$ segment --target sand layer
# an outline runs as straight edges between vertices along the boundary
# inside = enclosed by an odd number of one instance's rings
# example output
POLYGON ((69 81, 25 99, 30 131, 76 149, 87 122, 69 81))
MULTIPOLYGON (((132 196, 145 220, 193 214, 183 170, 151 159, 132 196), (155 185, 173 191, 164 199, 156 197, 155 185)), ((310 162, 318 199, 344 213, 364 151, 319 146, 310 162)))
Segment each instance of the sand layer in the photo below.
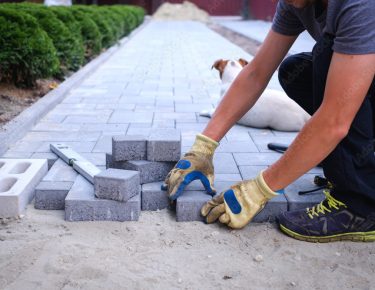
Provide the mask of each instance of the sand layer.
POLYGON ((87 222, 71 223, 63 221, 63 211, 38 211, 29 206, 26 216, 20 220, 0 224, 0 289, 185 289, 374 289, 375 275, 375 244, 346 242, 326 244, 315 244, 297 241, 285 236, 272 224, 252 224, 241 231, 232 231, 218 225, 206 225, 200 222, 186 223, 176 223, 173 214, 166 210, 158 212, 143 212, 139 222, 87 222))

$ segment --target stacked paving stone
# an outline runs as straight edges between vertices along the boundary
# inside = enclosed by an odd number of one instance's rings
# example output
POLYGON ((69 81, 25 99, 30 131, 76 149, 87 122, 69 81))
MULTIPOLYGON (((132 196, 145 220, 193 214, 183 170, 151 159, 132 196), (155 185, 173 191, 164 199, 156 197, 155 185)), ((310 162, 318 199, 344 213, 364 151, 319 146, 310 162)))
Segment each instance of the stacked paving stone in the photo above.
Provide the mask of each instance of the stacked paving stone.
POLYGON ((142 187, 142 195, 141 208, 145 211, 151 210, 151 211, 163 209, 168 206, 168 198, 165 191, 161 191, 161 185, 167 175, 181 157, 181 134, 179 130, 173 129, 159 129, 152 132, 149 136, 135 135, 114 136, 112 140, 112 154, 106 154, 106 164, 107 168, 131 170, 139 172, 140 180, 142 187))

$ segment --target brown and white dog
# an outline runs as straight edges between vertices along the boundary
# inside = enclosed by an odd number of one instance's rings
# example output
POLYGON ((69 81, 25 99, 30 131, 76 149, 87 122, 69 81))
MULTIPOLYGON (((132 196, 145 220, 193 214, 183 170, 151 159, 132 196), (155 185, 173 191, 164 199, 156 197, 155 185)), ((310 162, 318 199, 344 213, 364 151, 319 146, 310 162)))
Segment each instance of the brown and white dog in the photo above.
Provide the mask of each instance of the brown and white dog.
MULTIPOLYGON (((309 119, 310 115, 305 111, 295 102, 287 96, 284 92, 271 89, 266 89, 255 104, 237 123, 246 126, 258 128, 269 128, 280 131, 299 131, 309 119)), ((221 97, 222 99, 234 80, 240 72, 248 63, 245 59, 240 59, 237 61, 220 59, 215 62, 212 67, 218 70, 222 81, 221 97)), ((212 117, 215 109, 200 111, 200 116, 212 117)))

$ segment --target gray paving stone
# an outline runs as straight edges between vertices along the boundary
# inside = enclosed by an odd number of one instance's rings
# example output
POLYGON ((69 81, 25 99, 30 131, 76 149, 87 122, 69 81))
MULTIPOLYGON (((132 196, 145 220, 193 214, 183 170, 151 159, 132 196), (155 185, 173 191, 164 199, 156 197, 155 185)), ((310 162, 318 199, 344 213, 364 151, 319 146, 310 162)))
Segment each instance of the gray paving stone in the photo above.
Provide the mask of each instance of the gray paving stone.
POLYGON ((48 161, 48 170, 52 169, 51 168, 57 160, 58 159, 57 155, 51 152, 45 152, 40 153, 36 152, 37 153, 33 153, 30 158, 33 159, 47 159, 48 161))
POLYGON ((73 184, 73 182, 49 181, 41 181, 35 190, 35 199, 34 206, 36 209, 49 210, 63 210, 65 207, 65 199, 73 184))
POLYGON ((234 153, 233 155, 238 166, 249 165, 268 166, 272 164, 278 160, 282 155, 279 153, 261 153, 257 152, 259 153, 234 153))
POLYGON ((260 166, 242 166, 238 167, 240 168, 241 175, 243 179, 243 180, 247 180, 251 179, 256 178, 261 171, 266 169, 269 166, 262 165, 260 166))
POLYGON ((176 208, 176 218, 177 222, 200 221, 204 221, 204 219, 201 215, 200 211, 203 205, 211 199, 211 196, 202 191, 187 191, 177 199, 176 208))
POLYGON ((274 222, 277 215, 288 210, 288 204, 285 195, 279 195, 269 201, 261 212, 260 212, 254 217, 253 222, 274 222))
POLYGON ((150 161, 178 161, 181 156, 181 134, 179 130, 171 129, 157 129, 152 132, 148 138, 147 147, 147 159, 150 161))
POLYGON ((151 124, 153 119, 153 113, 147 112, 135 112, 123 110, 115 110, 108 122, 109 123, 147 123, 151 124))
POLYGON ((272 142, 275 143, 279 143, 283 144, 288 145, 294 140, 294 137, 292 136, 252 136, 252 138, 254 142, 258 148, 260 152, 275 152, 273 151, 268 149, 267 144, 272 142))
POLYGON ((119 201, 126 202, 133 197, 141 193, 140 176, 139 172, 135 171, 116 169, 110 168, 94 176, 94 184, 95 196, 102 199, 107 199, 119 201))
POLYGON ((113 136, 112 141, 112 157, 114 161, 119 161, 140 160, 145 160, 147 157, 147 137, 140 135, 121 135, 119 136, 113 136))
POLYGON ((73 168, 60 159, 58 159, 51 168, 43 179, 43 181, 69 181, 74 182, 78 174, 73 168))
POLYGON ((239 170, 235 161, 233 157, 233 154, 229 153, 215 153, 213 161, 214 165, 215 173, 235 174, 239 174, 239 170))
POLYGON ((67 196, 65 200, 65 219, 68 221, 138 221, 141 209, 141 195, 139 194, 135 196, 126 202, 121 202, 96 198, 94 194, 94 186, 81 176, 78 176, 67 196))
POLYGON ((303 195, 298 194, 299 191, 303 191, 310 190, 316 188, 316 187, 313 181, 315 174, 305 174, 287 187, 285 189, 285 195, 288 202, 288 211, 299 209, 310 207, 310 208, 318 203, 320 203, 325 197, 321 189, 316 192, 310 193, 303 195))
POLYGON ((217 148, 216 152, 228 152, 232 153, 239 152, 258 152, 258 149, 252 140, 249 140, 245 141, 235 141, 221 142, 219 147, 217 148))
POLYGON ((141 184, 149 183, 154 182, 160 181, 164 181, 168 173, 172 170, 175 165, 175 162, 157 162, 141 160, 139 161, 117 162, 113 162, 112 165, 115 168, 139 171, 140 175, 140 180, 141 184))
POLYGON ((142 210, 145 211, 154 211, 163 209, 168 207, 169 203, 169 199, 166 191, 161 190, 161 186, 164 182, 156 182, 152 183, 142 184, 142 210))

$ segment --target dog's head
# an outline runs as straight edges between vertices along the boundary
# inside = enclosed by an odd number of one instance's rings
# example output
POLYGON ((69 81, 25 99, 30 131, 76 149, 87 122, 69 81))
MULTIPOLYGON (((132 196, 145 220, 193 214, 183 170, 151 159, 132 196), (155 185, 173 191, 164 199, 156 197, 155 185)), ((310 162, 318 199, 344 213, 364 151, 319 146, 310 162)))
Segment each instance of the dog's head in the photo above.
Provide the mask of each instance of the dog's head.
POLYGON ((228 68, 232 68, 237 70, 239 69, 240 70, 249 63, 245 60, 241 58, 237 60, 239 61, 229 60, 224 60, 222 59, 215 61, 213 65, 212 64, 212 69, 214 68, 218 70, 220 74, 220 78, 222 79, 224 71, 228 68))

